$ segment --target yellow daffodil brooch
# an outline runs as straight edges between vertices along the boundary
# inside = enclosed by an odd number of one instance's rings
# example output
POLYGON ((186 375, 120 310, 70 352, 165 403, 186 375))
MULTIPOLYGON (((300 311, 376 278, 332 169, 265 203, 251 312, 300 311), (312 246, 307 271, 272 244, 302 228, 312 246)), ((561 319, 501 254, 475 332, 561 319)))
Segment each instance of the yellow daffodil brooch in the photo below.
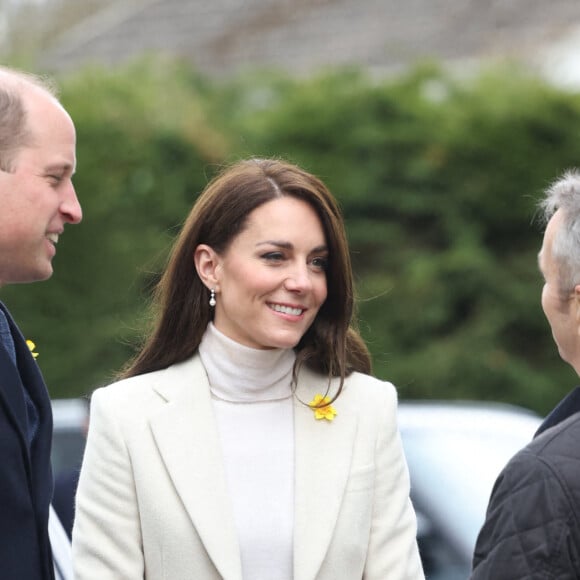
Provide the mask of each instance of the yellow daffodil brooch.
POLYGON ((34 342, 30 340, 26 340, 26 343, 32 355, 35 359, 38 357, 39 353, 35 352, 35 350, 36 346, 34 342))
POLYGON ((308 405, 313 409, 314 413, 315 419, 318 420, 324 419, 328 421, 333 421, 337 413, 335 409, 330 403, 330 397, 316 394, 313 399, 308 405))

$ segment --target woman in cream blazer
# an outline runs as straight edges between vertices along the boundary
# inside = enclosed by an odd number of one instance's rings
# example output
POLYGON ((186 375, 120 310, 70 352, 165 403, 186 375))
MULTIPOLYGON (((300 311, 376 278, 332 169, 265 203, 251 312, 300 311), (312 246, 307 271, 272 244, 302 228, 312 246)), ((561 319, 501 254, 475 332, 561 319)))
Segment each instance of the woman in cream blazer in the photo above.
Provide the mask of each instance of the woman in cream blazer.
MULTIPOLYGON (((78 488, 73 543, 76 580, 419 580, 424 579, 416 542, 416 520, 409 498, 409 478, 396 423, 397 400, 394 387, 367 374, 370 364, 365 346, 352 328, 352 279, 341 218, 331 195, 316 178, 294 166, 279 161, 255 160, 238 163, 215 179, 198 200, 182 232, 159 288, 160 316, 155 331, 122 380, 93 393, 88 439, 78 488), (209 323, 230 339, 257 349, 293 348, 297 356, 290 388, 293 443, 293 533, 291 570, 266 578, 244 577, 239 534, 234 519, 212 386, 198 349, 209 323), (258 256, 256 270, 245 268, 243 279, 235 278, 237 266, 255 263, 253 253, 247 261, 243 252, 245 239, 257 232, 272 244, 268 221, 276 221, 277 210, 286 217, 276 231, 275 250, 258 256), (213 239, 225 212, 224 224, 240 224, 237 231, 223 225, 227 242, 213 239), (292 229, 295 210, 307 232, 292 229), (301 251, 312 237, 316 252, 301 251), (317 406, 311 403, 317 394, 329 395, 317 406), (246 295, 268 284, 272 291, 246 295), (235 309, 229 310, 229 296, 236 294, 235 309)), ((249 464, 250 477, 259 478, 249 464)))

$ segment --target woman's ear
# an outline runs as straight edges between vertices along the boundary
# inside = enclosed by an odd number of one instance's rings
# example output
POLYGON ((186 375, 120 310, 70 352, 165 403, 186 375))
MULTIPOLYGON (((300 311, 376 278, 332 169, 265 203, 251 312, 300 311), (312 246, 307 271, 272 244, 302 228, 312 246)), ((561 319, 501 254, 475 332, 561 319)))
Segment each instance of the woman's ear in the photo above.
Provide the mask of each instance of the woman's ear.
POLYGON ((196 247, 194 254, 194 261, 197 272, 202 281, 208 289, 216 289, 218 285, 218 279, 217 272, 220 262, 219 255, 209 246, 205 244, 201 244, 196 247))

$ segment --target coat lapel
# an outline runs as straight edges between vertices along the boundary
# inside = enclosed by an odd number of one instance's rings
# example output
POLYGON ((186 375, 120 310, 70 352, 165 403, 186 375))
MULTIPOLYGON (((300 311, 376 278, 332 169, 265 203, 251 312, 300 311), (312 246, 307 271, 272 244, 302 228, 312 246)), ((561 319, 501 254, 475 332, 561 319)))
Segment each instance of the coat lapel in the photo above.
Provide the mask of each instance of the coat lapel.
MULTIPOLYGON (((49 513, 49 506, 53 491, 53 481, 51 463, 52 425, 52 410, 48 393, 38 366, 31 354, 25 340, 11 316, 1 302, 0 307, 5 314, 14 343, 17 365, 13 363, 6 350, 0 346, 0 405, 4 406, 8 418, 12 422, 20 440, 30 493, 37 523, 39 529, 46 529, 49 513), (38 430, 31 446, 29 446, 26 433, 28 421, 24 395, 25 388, 35 405, 39 420, 38 430)), ((46 556, 47 567, 50 563, 50 547, 47 535, 40 531, 39 537, 42 551, 46 556)))
MULTIPOLYGON (((13 362, 4 346, 0 344, 0 397, 4 400, 8 415, 12 420, 22 442, 23 448, 28 449, 25 432, 27 423, 23 392, 24 387, 20 376, 19 369, 13 362)), ((16 347, 16 343, 18 338, 18 333, 14 334, 15 326, 9 313, 1 302, 0 307, 5 316, 16 347)))
POLYGON ((26 426, 26 412, 22 390, 23 388, 18 370, 13 363, 5 349, 0 347, 0 397, 5 401, 5 405, 8 414, 12 420, 22 442, 23 448, 27 448, 25 432, 26 426))
POLYGON ((50 454, 52 438, 52 411, 47 389, 38 365, 32 356, 23 336, 6 308, 0 302, 0 308, 6 316, 14 344, 16 359, 16 366, 12 361, 6 350, 0 346, 0 398, 4 400, 7 413, 12 420, 21 441, 24 453, 27 458, 27 468, 30 472, 37 495, 35 502, 41 511, 43 517, 48 518, 48 505, 52 496, 52 474, 50 462, 50 454), (29 447, 26 434, 28 421, 24 395, 25 390, 35 405, 39 420, 37 433, 31 450, 29 447))
MULTIPOLYGON (((349 474, 357 425, 356 416, 341 408, 341 396, 333 405, 338 413, 332 422, 325 420, 316 420, 312 409, 297 400, 295 404, 295 515, 294 545, 294 580, 314 580, 321 566, 331 541, 349 474)), ((304 403, 310 402, 316 393, 325 394, 327 386, 327 380, 304 369, 300 374, 298 395, 304 403)))
POLYGON ((161 381, 153 387, 168 403, 151 420, 151 428, 161 456, 179 495, 209 555, 220 574, 226 580, 241 580, 242 576, 239 549, 227 487, 219 437, 210 396, 208 379, 198 356, 190 360, 168 368, 161 376, 161 381))

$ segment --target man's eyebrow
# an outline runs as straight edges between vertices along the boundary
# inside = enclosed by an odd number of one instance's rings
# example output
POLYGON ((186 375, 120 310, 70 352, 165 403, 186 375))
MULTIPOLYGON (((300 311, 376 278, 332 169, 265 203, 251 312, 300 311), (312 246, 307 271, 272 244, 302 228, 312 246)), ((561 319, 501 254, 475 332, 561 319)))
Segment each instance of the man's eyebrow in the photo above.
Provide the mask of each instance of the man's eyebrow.
POLYGON ((71 163, 64 161, 62 162, 50 163, 45 167, 45 171, 57 171, 70 172, 74 174, 75 168, 71 163))

